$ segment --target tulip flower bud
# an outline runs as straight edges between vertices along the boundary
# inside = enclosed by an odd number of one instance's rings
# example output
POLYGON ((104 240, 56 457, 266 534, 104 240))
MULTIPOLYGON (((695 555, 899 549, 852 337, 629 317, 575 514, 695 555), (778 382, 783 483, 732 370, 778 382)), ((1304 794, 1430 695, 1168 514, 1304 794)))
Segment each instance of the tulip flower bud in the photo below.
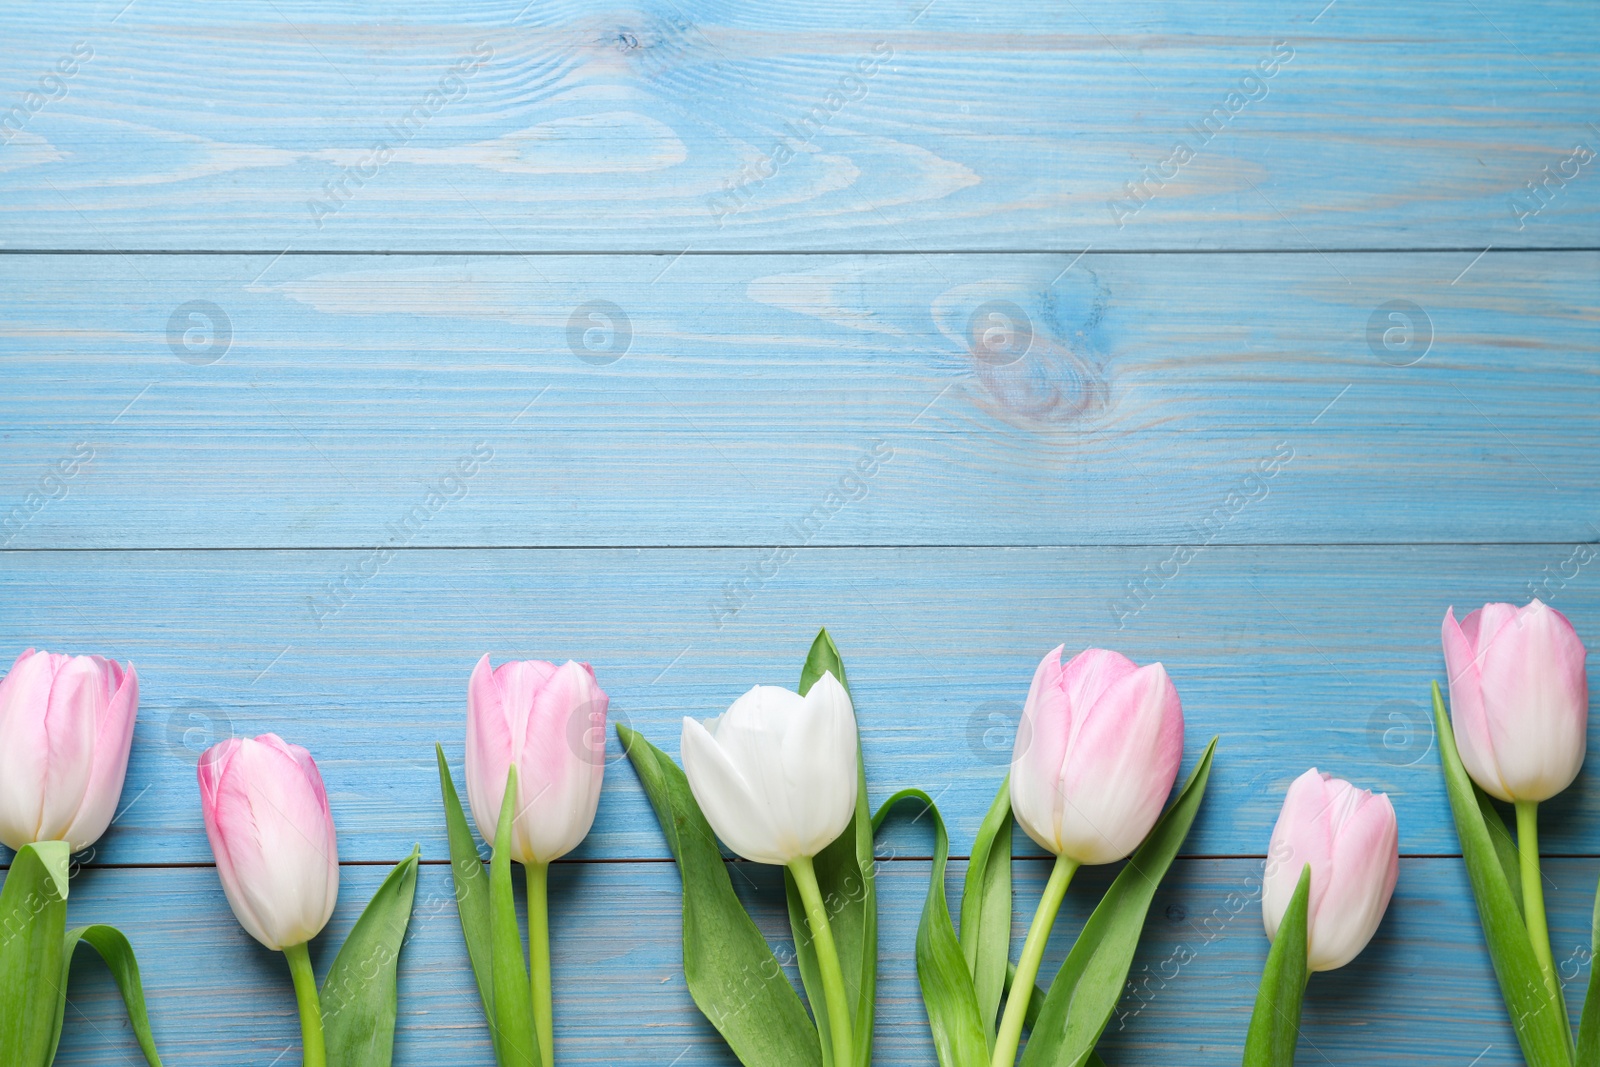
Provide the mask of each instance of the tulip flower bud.
POLYGON ((113 817, 123 786, 137 712, 138 681, 135 669, 97 656, 68 656, 29 649, 20 655, 0 684, 0 840, 15 850, 35 841, 66 840, 74 851, 86 848, 103 834, 113 817))
POLYGON ((1311 971, 1333 970, 1349 963, 1371 940, 1389 904, 1398 876, 1398 833, 1395 812, 1386 794, 1374 794, 1311 768, 1291 784, 1272 835, 1262 892, 1264 925, 1269 939, 1274 939, 1305 865, 1311 865, 1311 880, 1307 916, 1308 966, 1311 971))
POLYGON ((855 813, 859 776, 857 729, 850 696, 830 671, 818 678, 804 697, 781 687, 756 686, 737 699, 725 714, 704 721, 684 718, 681 745, 683 765, 692 793, 714 831, 732 851, 755 862, 783 865, 815 855, 841 835, 855 813))
POLYGON ((1566 617, 1536 599, 1524 607, 1491 602, 1457 623, 1450 608, 1443 621, 1442 636, 1448 675, 1452 724, 1461 761, 1477 785, 1502 801, 1544 801, 1565 789, 1575 778, 1585 757, 1588 701, 1585 648, 1566 617))
POLYGON ((1044 657, 1036 671, 1016 737, 1010 784, 1011 804, 1019 825, 1043 848, 1081 864, 1104 864, 1127 857, 1150 832, 1174 783, 1182 758, 1184 722, 1178 693, 1160 663, 1140 667, 1116 652, 1089 648, 1062 666, 1060 645, 1044 657))
POLYGON ((269 733, 253 739, 230 739, 203 752, 197 769, 205 826, 225 894, 241 926, 265 946, 278 951, 307 942, 321 931, 331 915, 338 894, 339 874, 335 831, 321 776, 308 751, 269 733))
POLYGON ((583 840, 594 821, 604 770, 605 723, 609 697, 598 685, 588 664, 568 661, 560 667, 545 661, 510 661, 492 670, 487 654, 479 660, 469 683, 465 771, 470 806, 483 839, 493 842, 511 764, 518 766, 519 806, 512 824, 511 858, 523 864, 547 863, 569 852, 583 840))

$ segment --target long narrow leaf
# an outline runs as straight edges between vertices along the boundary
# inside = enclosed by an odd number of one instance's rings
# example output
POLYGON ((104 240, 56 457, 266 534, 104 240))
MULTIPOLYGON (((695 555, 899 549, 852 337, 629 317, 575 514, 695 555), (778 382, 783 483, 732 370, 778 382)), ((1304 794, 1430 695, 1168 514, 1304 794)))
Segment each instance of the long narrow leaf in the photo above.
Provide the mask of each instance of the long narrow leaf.
MULTIPOLYGON (((1024 1025, 1025 1031, 1031 1031, 1037 1021, 1047 994, 1035 984, 1033 995, 1030 999, 1025 1012, 1024 1025)), ((1004 986, 1004 996, 1009 997, 1016 970, 1015 964, 1007 962, 1004 986)), ((1097 1053, 1091 1052, 1083 1067, 1107 1067, 1097 1053)))
POLYGON ((618 723, 617 734, 653 806, 683 882, 683 952, 686 983, 697 1006, 722 1035, 744 1067, 822 1067, 821 1052, 813 1023, 761 932, 739 902, 709 824, 693 798, 685 775, 667 756, 632 729, 618 723))
POLYGON ((1299 1035, 1299 1022, 1308 973, 1307 956, 1308 948, 1307 923, 1311 870, 1306 864, 1282 919, 1265 964, 1247 1034, 1242 1067, 1292 1067, 1299 1035))
POLYGON ((491 860, 489 897, 490 908, 491 957, 495 1010, 492 1025, 496 1034, 496 1048, 500 1067, 541 1067, 541 1057, 535 1036, 529 975, 526 967, 511 878, 511 830, 518 799, 517 768, 511 766, 502 803, 491 860))
POLYGON ((1124 985, 1153 895, 1186 836, 1202 802, 1217 742, 1214 737, 1174 803, 1170 806, 1112 884, 1088 920, 1052 984, 1021 1061, 1022 1067, 1078 1067, 1087 1062, 1123 991, 1124 985))
POLYGON ((1597 889, 1591 923, 1591 942, 1590 975, 1580 1022, 1576 1059, 1577 1067, 1600 1067, 1600 961, 1595 958, 1600 952, 1600 889, 1597 889))
POLYGON ((490 924, 489 885, 473 834, 468 824, 441 746, 435 745, 446 819, 453 881, 459 917, 486 1020, 493 1026, 494 1012, 490 924))
MULTIPOLYGON (((1013 817, 1010 809, 1009 774, 1002 782, 976 836, 962 892, 960 942, 974 987, 988 1045, 992 1052, 1003 993, 1010 983, 1007 974, 1011 936, 1012 904, 1011 862, 1013 817)), ((1028 1011, 1036 1013, 1043 997, 1030 1001, 1028 1011)))
MULTIPOLYGON (((877 963, 877 933, 872 818, 868 803, 864 766, 858 741, 858 784, 855 814, 841 835, 814 858, 814 868, 840 958, 847 999, 851 1006, 855 1061, 846 1067, 870 1067, 877 963)), ((803 904, 792 876, 785 870, 786 899, 802 982, 816 1018, 824 1067, 833 1067, 830 1023, 819 968, 803 904)), ((825 628, 817 634, 802 669, 798 691, 803 697, 823 674, 830 671, 849 693, 849 685, 842 658, 825 628)))
POLYGON ((53 1060, 59 1041, 65 1012, 67 980, 74 951, 80 941, 93 947, 110 969, 119 989, 136 1039, 150 1067, 162 1067, 150 1028, 138 965, 132 948, 126 937, 117 928, 106 925, 91 925, 70 930, 65 934, 63 968, 60 984, 56 1027, 49 1062, 53 1060))
POLYGON ((0 1063, 8 1067, 48 1067, 62 1022, 66 906, 70 847, 64 840, 28 844, 16 853, 0 894, 0 1063))
POLYGON ((1493 846, 1494 853, 1499 862, 1513 901, 1517 909, 1519 916, 1523 915, 1520 858, 1516 842, 1489 795, 1473 782, 1472 787, 1479 809, 1493 846))
POLYGON ((397 977, 399 954, 404 944, 412 910, 420 852, 420 847, 393 869, 374 894, 339 951, 323 983, 320 997, 328 1061, 338 1067, 391 1067, 397 1010, 397 977))
POLYGON ((1484 935, 1499 985, 1528 1067, 1568 1067, 1572 1062, 1571 1034, 1564 1003, 1558 1001, 1545 983, 1527 934, 1526 928, 1469 777, 1459 756, 1438 684, 1433 684, 1433 704, 1439 751, 1452 813, 1484 935))
POLYGON ((918 978, 940 1067, 986 1067, 990 1045, 985 1035, 972 979, 950 916, 944 883, 948 851, 948 839, 945 824, 931 797, 919 789, 904 789, 887 799, 872 820, 876 831, 894 806, 905 799, 917 799, 931 815, 936 836, 928 890, 917 931, 916 952, 918 978))

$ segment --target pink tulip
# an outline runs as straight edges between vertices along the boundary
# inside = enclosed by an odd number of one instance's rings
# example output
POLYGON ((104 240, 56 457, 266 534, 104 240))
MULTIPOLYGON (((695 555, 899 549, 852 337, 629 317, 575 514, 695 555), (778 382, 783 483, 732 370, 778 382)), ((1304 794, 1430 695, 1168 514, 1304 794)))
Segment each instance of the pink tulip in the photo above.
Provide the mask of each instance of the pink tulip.
POLYGON ((336 903, 339 881, 336 834, 322 779, 310 753, 269 733, 254 739, 229 739, 204 752, 197 768, 205 826, 225 894, 241 926, 264 945, 278 951, 308 942, 324 928, 336 903))
POLYGON ((568 661, 560 667, 546 661, 510 661, 493 670, 486 654, 476 665, 469 684, 465 775, 470 806, 483 839, 493 842, 511 764, 518 766, 518 808, 512 830, 512 858, 524 864, 546 864, 570 851, 582 841, 593 823, 603 776, 607 696, 599 687, 588 664, 568 661))
POLYGON ((112 820, 124 782, 138 704, 138 677, 131 663, 125 668, 101 657, 54 654, 29 649, 20 655, 0 685, 0 840, 15 850, 35 841, 67 840, 74 851, 84 849, 100 837, 112 820))
POLYGON ((1104 864, 1128 856, 1150 832, 1174 783, 1182 758, 1184 722, 1178 693, 1160 663, 1140 667, 1116 652, 1088 648, 1062 667, 1060 645, 1041 660, 1026 701, 1014 751, 1010 792, 1017 821, 1041 847, 1080 864, 1104 864))
POLYGON ((1398 832, 1395 811, 1386 795, 1372 793, 1312 768, 1292 782, 1272 835, 1263 887, 1263 917, 1268 938, 1274 939, 1306 863, 1312 867, 1308 908, 1308 966, 1311 971, 1333 970, 1350 962, 1371 940, 1389 904, 1398 877, 1398 832))
POLYGON ((1536 599, 1521 609, 1506 603, 1489 603, 1457 623, 1450 608, 1441 628, 1448 675, 1452 722, 1459 753, 1465 768, 1482 789, 1503 801, 1544 801, 1567 788, 1583 763, 1586 747, 1588 691, 1585 668, 1586 651, 1569 620, 1536 599))

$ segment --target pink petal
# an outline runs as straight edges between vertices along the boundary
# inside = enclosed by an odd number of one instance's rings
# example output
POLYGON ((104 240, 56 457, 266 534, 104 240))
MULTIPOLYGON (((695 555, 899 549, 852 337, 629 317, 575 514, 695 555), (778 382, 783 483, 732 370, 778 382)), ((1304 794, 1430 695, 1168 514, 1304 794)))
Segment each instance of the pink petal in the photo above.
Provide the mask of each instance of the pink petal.
POLYGON ((1465 620, 1472 625, 1474 633, 1469 635, 1464 624, 1457 625, 1452 608, 1448 609, 1442 625, 1441 637, 1447 669, 1451 721, 1459 754, 1468 773, 1479 786, 1502 800, 1511 800, 1495 758, 1493 741, 1482 694, 1481 675, 1474 639, 1482 615, 1481 611, 1474 612, 1465 620))
POLYGON ((481 835, 491 843, 494 838, 509 768, 521 736, 514 737, 499 681, 491 669, 488 655, 484 655, 474 668, 468 688, 466 746, 466 774, 468 801, 481 835))
POLYGON ((113 818, 123 788, 138 708, 138 680, 136 671, 131 663, 125 672, 113 661, 104 661, 103 677, 113 684, 99 722, 92 765, 82 803, 65 833, 74 850, 86 848, 103 834, 113 818))

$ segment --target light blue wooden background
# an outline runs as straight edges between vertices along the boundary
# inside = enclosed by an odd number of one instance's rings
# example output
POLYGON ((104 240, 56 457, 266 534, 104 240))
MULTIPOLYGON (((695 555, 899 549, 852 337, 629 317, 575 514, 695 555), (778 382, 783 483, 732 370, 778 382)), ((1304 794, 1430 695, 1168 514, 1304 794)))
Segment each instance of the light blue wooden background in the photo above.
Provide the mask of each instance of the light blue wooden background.
MULTIPOLYGON (((426 860, 402 975, 397 1065, 491 1063, 449 893, 431 743, 443 740, 459 775, 466 677, 477 655, 590 659, 621 717, 675 754, 680 716, 713 714, 754 682, 791 684, 816 626, 832 628, 852 670, 873 799, 913 783, 938 796, 962 856, 999 780, 1032 666, 1051 645, 1106 645, 1168 666, 1186 703, 1190 757, 1222 735, 1208 806, 1153 908, 1130 991, 1101 1048, 1112 1065, 1236 1064, 1265 947, 1252 885, 1285 784, 1311 764, 1391 794, 1401 818, 1402 875, 1390 914, 1365 955, 1310 987, 1301 1050, 1305 1063, 1515 1065, 1442 793, 1425 707, 1443 609, 1540 594, 1600 641, 1600 161, 1600 70, 1593 3, 993 3, 963 0, 765 5, 649 0, 621 7, 567 3, 238 3, 12 4, 0 19, 1 128, 0 649, 94 650, 138 663, 144 693, 122 814, 73 883, 73 917, 121 924, 140 952, 159 1041, 171 1065, 291 1064, 297 1035, 285 968, 236 927, 209 865, 192 766, 207 742, 272 730, 313 750, 329 785, 345 868, 341 904, 319 951, 324 966, 386 868, 420 841, 426 860), (1148 174, 1272 54, 1289 55, 1179 171, 1155 185, 1148 174), (998 300, 1027 319, 1032 347, 1007 366, 973 352, 971 318, 998 300), (424 520, 415 508, 472 449, 492 456, 424 520), (1381 342, 1389 301, 1409 301, 1412 331, 1381 342), (621 329, 583 335, 595 300, 621 329), (375 564, 371 547, 399 535, 405 547, 375 564)), ((554 874, 559 1059, 568 1064, 731 1064, 683 989, 674 869, 629 766, 611 764, 593 834, 554 874)), ((900 826, 883 837, 879 1063, 932 1062, 910 952, 928 869, 926 833, 900 826)), ((1600 792, 1587 775, 1544 812, 1553 941, 1574 1009, 1588 976, 1588 917, 1600 864, 1600 792)), ((76 967, 60 1064, 128 1064, 137 1053, 103 970, 76 967)), ((735 880, 775 942, 788 938, 774 872, 738 863, 735 880)), ((1080 878, 1050 948, 1057 962, 1111 872, 1080 878)), ((1020 838, 1018 914, 1030 913, 1046 868, 1020 838)))

